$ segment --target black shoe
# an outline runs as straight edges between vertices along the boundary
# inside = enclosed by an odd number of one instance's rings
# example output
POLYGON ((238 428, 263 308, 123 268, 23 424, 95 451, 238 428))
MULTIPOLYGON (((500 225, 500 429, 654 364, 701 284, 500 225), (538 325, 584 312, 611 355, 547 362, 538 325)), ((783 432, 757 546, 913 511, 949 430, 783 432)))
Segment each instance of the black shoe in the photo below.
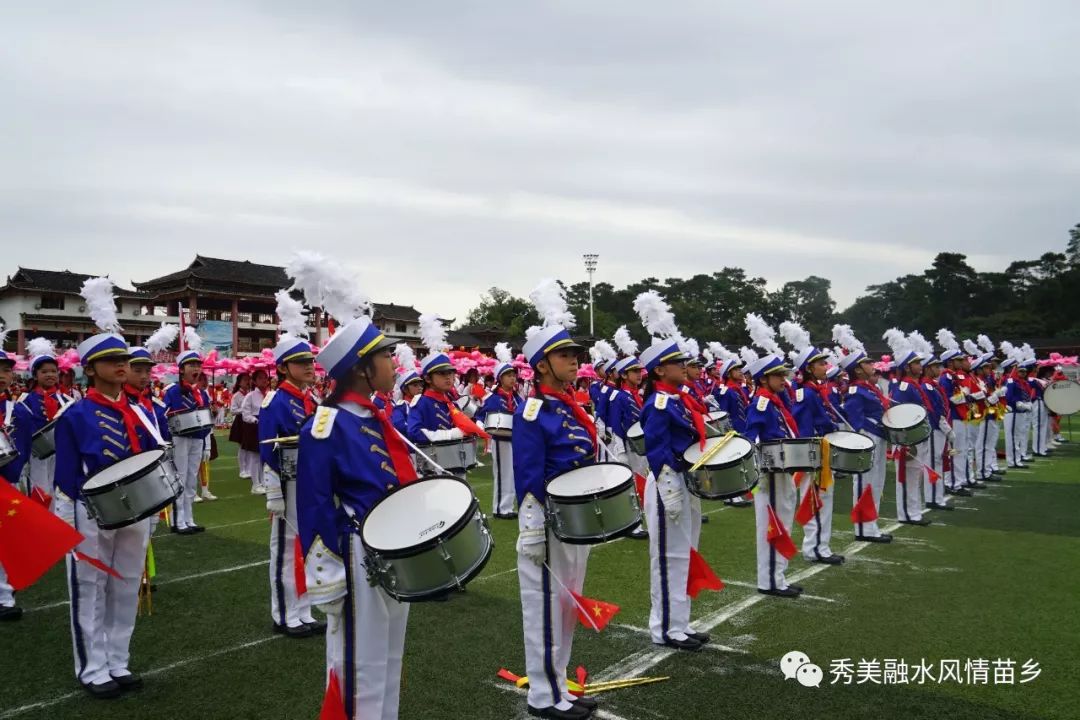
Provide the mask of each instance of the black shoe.
POLYGON ((965 488, 960 488, 952 490, 951 494, 962 497, 972 497, 973 493, 969 490, 965 488))
POLYGON ((892 542, 892 536, 887 534, 883 534, 878 536, 855 535, 855 540, 865 542, 885 544, 892 542))
POLYGON ((325 635, 327 628, 327 623, 320 621, 302 622, 314 635, 325 635))
POLYGON ((292 627, 275 623, 273 627, 274 632, 296 639, 300 639, 313 636, 315 633, 308 625, 301 625, 296 627, 292 627))
POLYGON ((1000 473, 992 473, 982 479, 982 482, 1001 482, 1002 478, 1000 473))
POLYGON ((817 556, 812 562, 830 565, 838 565, 844 563, 844 557, 841 555, 834 554, 829 556, 817 556))
POLYGON ((114 680, 110 680, 104 683, 94 684, 84 683, 83 688, 93 697, 97 699, 111 699, 119 697, 123 691, 120 685, 114 680))
POLYGON ((804 588, 802 586, 794 584, 789 584, 788 589, 792 590, 801 595, 804 591, 804 588))
POLYGON ((758 592, 765 595, 787 598, 797 598, 800 593, 791 587, 784 589, 758 589, 758 592))
POLYGON ((579 697, 575 697, 571 702, 576 706, 588 710, 590 713, 598 708, 598 703, 595 698, 583 695, 579 697))
POLYGON ((647 531, 643 529, 639 528, 634 530, 629 533, 628 537, 639 540, 648 539, 649 536, 647 531))
POLYGON ((688 637, 697 641, 703 645, 709 643, 711 639, 708 634, 695 632, 690 632, 692 633, 687 633, 688 637))
POLYGON ((112 676, 112 680, 125 692, 139 689, 143 687, 143 679, 137 674, 131 673, 131 674, 120 676, 112 676))
POLYGON ((976 481, 971 483, 970 483, 968 487, 976 489, 985 489, 987 485, 981 481, 976 481))
POLYGON ((684 640, 680 640, 672 638, 668 638, 662 643, 653 643, 656 644, 671 647, 676 649, 691 652, 697 652, 702 648, 703 644, 697 640, 688 637, 684 640))
POLYGON ((953 511, 956 509, 949 505, 942 503, 928 503, 927 505, 928 507, 938 511, 953 511))
POLYGON ((991 471, 992 475, 1000 477, 1006 475, 1007 471, 1005 470, 999 469, 995 469, 991 471))
POLYGON ((174 534, 183 534, 183 533, 182 529, 175 526, 170 526, 170 532, 174 534))
POLYGON ((903 520, 897 521, 902 524, 925 527, 930 525, 933 523, 928 519, 923 518, 919 520, 903 520))
POLYGON ((706 524, 710 522, 710 518, 706 515, 702 515, 701 520, 701 524, 706 524))
POLYGON ((15 606, 0 606, 0 622, 12 622, 20 620, 23 614, 22 608, 15 606))
POLYGON ((574 705, 568 710, 559 710, 555 706, 551 706, 544 708, 536 708, 530 705, 528 708, 528 714, 533 716, 555 720, 583 720, 591 715, 591 711, 580 706, 574 705))
POLYGON ((190 534, 193 534, 205 532, 205 527, 193 524, 187 528, 190 534))

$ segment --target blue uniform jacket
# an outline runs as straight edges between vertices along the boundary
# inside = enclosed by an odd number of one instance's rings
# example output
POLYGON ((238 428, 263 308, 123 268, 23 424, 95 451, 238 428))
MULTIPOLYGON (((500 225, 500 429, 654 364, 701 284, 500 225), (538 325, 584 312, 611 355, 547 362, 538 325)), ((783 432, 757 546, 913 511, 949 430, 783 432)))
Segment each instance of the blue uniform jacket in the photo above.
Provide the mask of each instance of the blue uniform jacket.
POLYGON ((848 389, 847 393, 844 397, 843 407, 847 419, 854 430, 880 438, 885 439, 886 435, 881 420, 885 409, 877 395, 870 389, 853 383, 848 389))
MULTIPOLYGON (((175 383, 166 390, 163 399, 166 409, 166 414, 170 415, 179 412, 194 409, 198 407, 193 394, 179 383, 175 383)), ((212 427, 207 427, 197 433, 187 435, 187 437, 204 439, 212 432, 212 427)), ((211 404, 209 396, 205 390, 198 388, 196 390, 203 397, 203 407, 210 408, 211 404)))
POLYGON ((257 425, 260 444, 259 449, 261 461, 276 473, 280 473, 279 455, 274 451, 275 443, 262 444, 262 441, 277 437, 285 437, 297 435, 306 419, 306 415, 303 401, 286 392, 275 390, 268 398, 264 398, 263 405, 259 412, 257 425))
POLYGON ((501 394, 497 392, 491 392, 485 399, 474 419, 477 423, 482 423, 488 413, 515 413, 517 408, 521 403, 521 398, 517 394, 513 394, 514 402, 514 408, 512 409, 508 406, 506 398, 501 394))
MULTIPOLYGON (((31 415, 30 419, 31 423, 30 429, 31 435, 39 430, 48 424, 49 420, 46 415, 43 396, 36 392, 31 391, 25 394, 19 401, 29 409, 31 415)), ((61 393, 57 392, 57 401, 62 405, 71 401, 71 399, 61 393)))
POLYGON ((746 430, 748 399, 744 399, 739 389, 723 384, 716 387, 712 394, 718 400, 720 409, 728 413, 733 429, 740 434, 744 434, 746 430))
POLYGON ((391 420, 393 425, 402 436, 408 437, 408 417, 410 406, 408 402, 403 401, 399 401, 394 404, 391 414, 391 420))
MULTIPOLYGON (((1027 410, 1019 410, 1016 406, 1016 402, 1033 402, 1034 398, 1027 392, 1016 378, 1009 378, 1006 382, 1006 391, 1005 395, 1006 403, 1009 409, 1014 412, 1030 412, 1027 410)), ((1027 382, 1030 386, 1030 381, 1027 382)))
MULTIPOLYGON (((766 397, 758 395, 752 399, 747 411, 746 430, 745 435, 749 440, 756 442, 785 439, 789 439, 793 437, 779 409, 766 397)), ((779 395, 782 403, 786 393, 782 391, 779 395)))
POLYGON ((138 395, 132 393, 125 390, 125 393, 131 405, 140 409, 147 418, 154 426, 163 440, 167 442, 171 441, 171 433, 169 429, 168 424, 165 407, 162 401, 149 395, 150 402, 153 409, 153 413, 147 413, 141 404, 138 395))
POLYGON ((23 468, 29 460, 32 436, 33 419, 29 410, 24 403, 6 399, 0 402, 0 424, 7 421, 9 409, 11 429, 9 435, 18 453, 16 457, 0 468, 0 476, 12 484, 17 483, 23 468))
POLYGON ((816 389, 809 387, 800 387, 795 392, 795 401, 792 412, 797 424, 800 437, 821 437, 838 429, 821 396, 816 389))
POLYGON ((645 400, 641 413, 641 421, 649 466, 654 477, 659 477, 661 470, 665 465, 676 471, 685 471, 690 465, 683 457, 683 453, 690 445, 700 441, 690 412, 683 402, 680 396, 657 391, 645 400))
POLYGON ((938 430, 940 422, 946 410, 943 399, 939 390, 934 383, 927 379, 923 379, 921 382, 924 391, 930 400, 929 417, 932 429, 938 430))
POLYGON ((431 442, 422 431, 427 430, 432 431, 444 429, 451 429, 455 427, 450 417, 450 410, 447 404, 424 395, 420 395, 414 401, 408 412, 407 422, 408 438, 415 443, 425 444, 431 442))
POLYGON ((605 382, 600 388, 594 409, 594 414, 597 420, 607 423, 610 399, 612 394, 617 388, 605 382))
POLYGON ((923 401, 920 389, 911 382, 906 379, 891 384, 890 389, 890 399, 896 404, 909 403, 914 404, 927 409, 928 413, 932 411, 932 408, 927 408, 923 401))
POLYGON ((530 494, 542 504, 546 497, 546 483, 555 476, 572 469, 595 463, 596 448, 589 433, 576 419, 571 408, 561 401, 547 396, 530 398, 520 405, 515 413, 512 443, 515 490, 519 505, 523 505, 525 496, 530 494))
MULTIPOLYGON (((55 436, 55 480, 58 490, 72 500, 77 500, 87 479, 100 470, 133 454, 122 416, 119 412, 87 399, 82 399, 68 407, 60 417, 56 425, 55 436)), ((136 432, 142 452, 159 447, 144 425, 140 421, 136 426, 136 432)))
POLYGON ((642 410, 631 394, 636 390, 622 389, 609 406, 609 427, 614 435, 625 441, 627 432, 632 425, 640 421, 642 410))

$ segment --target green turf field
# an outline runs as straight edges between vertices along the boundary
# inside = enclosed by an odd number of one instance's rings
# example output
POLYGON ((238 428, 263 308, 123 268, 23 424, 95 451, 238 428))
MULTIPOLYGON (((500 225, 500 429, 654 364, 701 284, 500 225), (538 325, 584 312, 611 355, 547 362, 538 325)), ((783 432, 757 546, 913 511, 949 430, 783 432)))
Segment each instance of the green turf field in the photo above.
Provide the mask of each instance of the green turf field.
MULTIPOLYGON (((893 545, 851 545, 849 481, 837 497, 834 550, 850 556, 845 566, 825 567, 794 558, 788 577, 807 589, 800 600, 771 599, 754 592, 753 511, 705 503, 712 521, 703 528, 701 551, 728 585, 721 593, 703 592, 693 608, 698 629, 710 629, 714 645, 699 654, 677 654, 652 646, 644 632, 648 610, 647 544, 627 539, 592 549, 585 594, 622 605, 613 625, 599 635, 578 627, 572 665, 584 665, 596 680, 639 675, 670 675, 670 682, 603 694, 601 718, 628 720, 658 718, 1080 718, 1080 602, 1080 426, 1074 440, 1026 471, 1015 471, 974 498, 959 499, 957 512, 933 514, 930 528, 900 527, 893 545), (822 686, 809 689, 781 676, 778 660, 789 650, 801 650, 825 670, 822 686), (992 664, 988 684, 968 684, 964 664, 970 658, 977 673, 981 661, 1012 660, 1015 670, 1013 684, 995 683, 992 664), (925 658, 935 677, 918 684, 910 668, 906 684, 885 683, 885 664, 901 661, 915 667, 925 658), (832 663, 846 657, 852 664, 851 684, 833 684, 832 663), (941 660, 957 660, 963 683, 939 681, 941 660), (1039 676, 1022 684, 1022 664, 1030 658, 1039 663, 1039 676)), ((159 572, 152 616, 139 618, 132 645, 132 669, 146 676, 146 689, 115 701, 95 701, 82 694, 73 678, 65 584, 57 568, 17 600, 28 611, 21 622, 0 625, 0 718, 151 718, 155 719, 316 718, 324 675, 323 639, 291 640, 270 633, 267 586, 268 528, 263 496, 249 495, 249 482, 238 478, 233 446, 220 437, 223 454, 213 465, 212 488, 220 500, 196 505, 196 518, 209 532, 193 536, 161 535, 154 540, 159 572)), ((401 717, 509 720, 526 717, 523 697, 495 676, 500 666, 524 674, 514 549, 517 522, 493 521, 498 546, 483 575, 449 603, 415 605, 410 612, 401 717)), ((485 468, 470 478, 483 504, 490 505, 491 475, 485 468)), ((882 518, 895 517, 891 479, 882 508, 882 518)))

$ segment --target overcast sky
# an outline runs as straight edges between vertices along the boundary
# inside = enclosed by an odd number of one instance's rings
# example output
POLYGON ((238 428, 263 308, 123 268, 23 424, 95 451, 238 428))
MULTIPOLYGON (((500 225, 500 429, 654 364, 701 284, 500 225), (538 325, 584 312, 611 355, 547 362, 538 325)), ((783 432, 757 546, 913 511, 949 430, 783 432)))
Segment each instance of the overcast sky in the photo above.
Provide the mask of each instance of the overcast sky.
POLYGON ((544 275, 583 280, 582 252, 600 252, 598 279, 619 286, 647 275, 682 276, 736 264, 773 285, 814 274, 830 277, 841 308, 870 284, 922 269, 943 248, 967 253, 978 270, 1003 269, 1009 260, 1064 248, 1067 228, 1080 221, 1080 7, 1074 2, 649 2, 267 2, 44 2, 8 3, 0 27, 0 276, 20 265, 109 274, 123 284, 181 269, 197 253, 283 265, 294 247, 315 248, 351 267, 372 297, 459 317, 493 284, 523 295, 544 275))

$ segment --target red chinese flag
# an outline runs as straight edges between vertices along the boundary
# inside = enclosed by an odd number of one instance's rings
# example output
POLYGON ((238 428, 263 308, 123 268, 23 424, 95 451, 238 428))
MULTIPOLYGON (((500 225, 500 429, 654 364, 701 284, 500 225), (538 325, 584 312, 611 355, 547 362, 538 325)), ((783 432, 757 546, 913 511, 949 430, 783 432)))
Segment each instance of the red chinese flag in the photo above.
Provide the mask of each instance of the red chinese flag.
POLYGON ((642 508, 644 507, 645 501, 645 489, 647 480, 645 476, 635 473, 634 478, 637 495, 642 508))
POLYGON ((120 580, 125 579, 116 570, 101 560, 90 556, 77 550, 73 553, 78 561, 85 562, 105 573, 120 580))
POLYGON ((17 592, 31 585, 50 568, 83 540, 83 536, 65 522, 37 503, 22 495, 7 481, 0 479, 0 563, 8 577, 8 582, 17 592))
POLYGON ((800 504, 795 515, 795 520, 799 525, 804 526, 813 519, 816 512, 822 508, 823 504, 819 494, 818 489, 815 483, 811 483, 800 504))
POLYGON ((927 472, 929 481, 931 484, 935 484, 939 481, 940 477, 939 473, 934 470, 931 466, 925 464, 925 468, 927 472))
POLYGON ((492 437, 481 427, 461 411, 455 407, 451 407, 450 412, 452 421, 456 428, 460 429, 464 435, 477 436, 489 441, 492 437))
POLYGON ((32 488, 30 498, 48 510, 51 504, 52 496, 47 493, 39 487, 36 486, 32 488))
POLYGON ((767 506, 768 518, 767 540, 772 547, 787 559, 791 558, 797 554, 797 549, 787 529, 774 511, 771 506, 767 506))
POLYGON ((571 591, 577 605, 578 619, 584 626, 594 629, 598 632, 604 629, 614 616, 621 609, 617 605, 586 597, 571 591))
POLYGON ((692 598, 696 598, 702 590, 710 590, 719 591, 724 588, 724 584, 697 550, 691 547, 690 552, 687 586, 687 594, 692 598))
POLYGON ((874 502, 871 489, 868 485, 863 491, 858 500, 852 508, 850 516, 853 524, 867 523, 877 520, 878 514, 874 502))
POLYGON ((306 582, 306 574, 304 558, 301 544, 299 536, 294 536, 294 579, 297 597, 304 595, 307 591, 306 582))
POLYGON ((344 707, 342 693, 335 669, 330 669, 328 682, 319 716, 319 720, 348 720, 344 707))

